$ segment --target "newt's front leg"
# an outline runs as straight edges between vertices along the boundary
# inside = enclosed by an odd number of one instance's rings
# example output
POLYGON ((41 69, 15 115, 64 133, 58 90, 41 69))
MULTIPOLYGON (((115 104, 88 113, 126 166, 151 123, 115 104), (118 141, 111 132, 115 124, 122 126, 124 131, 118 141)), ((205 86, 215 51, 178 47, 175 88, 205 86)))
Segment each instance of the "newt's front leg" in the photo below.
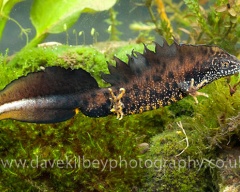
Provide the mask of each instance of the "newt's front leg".
POLYGON ((188 94, 194 98, 196 104, 198 104, 198 101, 197 96, 203 96, 208 97, 208 94, 202 92, 198 92, 198 90, 205 84, 209 82, 206 79, 202 81, 198 84, 195 87, 194 84, 194 79, 192 78, 189 86, 187 82, 182 82, 178 84, 178 85, 181 90, 182 91, 188 94))

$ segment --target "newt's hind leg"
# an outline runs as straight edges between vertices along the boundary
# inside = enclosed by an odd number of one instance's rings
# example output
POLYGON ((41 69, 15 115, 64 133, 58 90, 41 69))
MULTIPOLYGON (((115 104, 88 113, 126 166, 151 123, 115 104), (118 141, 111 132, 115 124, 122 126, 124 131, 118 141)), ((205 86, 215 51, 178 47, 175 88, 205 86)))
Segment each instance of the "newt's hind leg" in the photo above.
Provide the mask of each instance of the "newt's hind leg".
POLYGON ((112 107, 110 111, 117 114, 117 119, 121 120, 122 119, 124 114, 122 110, 123 110, 124 106, 124 105, 121 100, 121 99, 125 93, 125 89, 124 88, 120 88, 120 92, 119 95, 115 96, 111 88, 108 89, 112 97, 113 98, 108 98, 111 100, 112 106, 112 107))

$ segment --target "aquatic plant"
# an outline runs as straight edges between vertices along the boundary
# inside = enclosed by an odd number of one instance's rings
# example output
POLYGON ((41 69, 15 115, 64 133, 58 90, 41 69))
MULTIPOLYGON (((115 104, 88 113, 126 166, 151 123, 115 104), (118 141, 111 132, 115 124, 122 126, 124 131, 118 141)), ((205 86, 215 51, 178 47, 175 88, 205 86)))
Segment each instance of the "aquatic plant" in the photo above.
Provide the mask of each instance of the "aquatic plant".
POLYGON ((110 36, 109 40, 112 41, 116 40, 120 40, 119 35, 120 37, 121 33, 117 28, 117 26, 122 24, 122 22, 118 21, 117 18, 118 13, 112 8, 109 10, 109 18, 104 21, 109 24, 109 28, 107 30, 110 35, 110 36))
POLYGON ((0 4, 0 17, 3 21, 0 26, 0 40, 5 24, 8 19, 13 20, 20 27, 22 32, 26 35, 27 43, 25 47, 21 49, 23 51, 33 47, 40 43, 51 33, 60 33, 66 30, 74 24, 82 13, 88 13, 96 11, 101 11, 106 10, 110 8, 115 4, 116 0, 109 0, 101 2, 94 0, 86 1, 80 0, 68 1, 60 0, 55 2, 50 0, 43 1, 39 0, 34 0, 33 4, 31 9, 30 18, 34 27, 35 27, 36 33, 35 37, 28 42, 27 30, 21 27, 19 23, 8 16, 13 6, 20 1, 16 0, 8 0, 6 1, 2 1, 2 4, 0 4))
POLYGON ((129 26, 133 29, 140 31, 146 30, 151 31, 154 29, 158 34, 166 38, 170 42, 173 37, 176 39, 181 39, 181 42, 196 44, 214 44, 234 54, 238 54, 239 46, 240 28, 240 6, 240 2, 237 0, 230 3, 226 0, 208 1, 188 0, 180 1, 179 3, 175 3, 171 0, 144 0, 142 4, 137 4, 137 6, 146 6, 150 16, 151 17, 141 24, 134 22, 129 26))
POLYGON ((1 39, 3 31, 5 27, 7 20, 11 19, 13 21, 23 30, 20 31, 25 32, 27 31, 25 30, 24 30, 18 22, 13 19, 10 18, 9 15, 14 5, 22 1, 20 0, 6 0, 4 1, 0 1, 0 39, 1 39))

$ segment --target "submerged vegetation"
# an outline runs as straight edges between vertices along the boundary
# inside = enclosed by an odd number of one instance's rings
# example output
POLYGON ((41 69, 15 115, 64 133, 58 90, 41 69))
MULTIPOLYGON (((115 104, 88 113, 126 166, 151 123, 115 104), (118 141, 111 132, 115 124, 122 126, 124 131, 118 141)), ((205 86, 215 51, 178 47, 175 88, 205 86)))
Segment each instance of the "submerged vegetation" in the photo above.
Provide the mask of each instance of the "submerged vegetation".
MULTIPOLYGON (((160 109, 126 117, 119 121, 113 116, 102 118, 89 118, 80 113, 72 119, 62 123, 44 125, 40 124, 23 123, 11 120, 0 121, 0 168, 1 172, 0 187, 1 191, 216 191, 223 190, 239 177, 239 162, 234 168, 224 167, 220 163, 229 163, 229 159, 239 146, 240 99, 239 84, 239 75, 220 79, 205 87, 202 91, 209 94, 209 98, 199 98, 199 105, 195 104, 192 98, 188 97, 167 107, 160 109), (144 150, 139 149, 139 145, 145 146, 144 150), (231 175, 231 180, 223 173, 231 175)), ((113 55, 127 61, 126 53, 130 54, 132 49, 142 52, 143 45, 134 43, 149 41, 160 35, 171 41, 174 37, 180 42, 196 44, 215 44, 239 57, 240 27, 240 2, 220 0, 207 2, 194 0, 190 1, 186 0, 176 4, 170 0, 149 0, 133 1, 136 10, 139 6, 144 6, 149 13, 149 17, 139 23, 130 22, 130 28, 139 32, 139 36, 132 43, 106 42, 92 46, 71 46, 63 45, 48 47, 35 47, 50 32, 60 33, 66 31, 76 20, 83 11, 92 12, 83 5, 78 8, 76 14, 59 21, 54 19, 50 21, 46 16, 53 10, 54 5, 47 5, 50 1, 35 1, 30 16, 36 28, 37 34, 23 49, 14 56, 9 57, 7 53, 0 53, 0 83, 1 89, 15 79, 30 72, 43 69, 48 66, 58 65, 73 68, 82 68, 90 72, 102 87, 107 85, 100 78, 101 72, 107 72, 106 60, 114 64, 113 55), (38 15, 39 2, 47 10, 38 15)), ((120 40, 123 36, 120 25, 129 25, 119 22, 117 12, 113 6, 115 2, 101 10, 109 10, 109 17, 106 21, 109 25, 110 40, 120 40)), ((13 20, 9 15, 11 8, 20 1, 8 0, 0 4, 0 36, 8 19, 13 20)), ((58 17, 67 13, 66 7, 62 7, 58 17)), ((99 10, 94 3, 99 1, 93 0, 91 10, 99 10)), ((26 30, 22 28, 22 32, 27 35, 26 30)), ((58 1, 60 6, 63 1, 58 1)))

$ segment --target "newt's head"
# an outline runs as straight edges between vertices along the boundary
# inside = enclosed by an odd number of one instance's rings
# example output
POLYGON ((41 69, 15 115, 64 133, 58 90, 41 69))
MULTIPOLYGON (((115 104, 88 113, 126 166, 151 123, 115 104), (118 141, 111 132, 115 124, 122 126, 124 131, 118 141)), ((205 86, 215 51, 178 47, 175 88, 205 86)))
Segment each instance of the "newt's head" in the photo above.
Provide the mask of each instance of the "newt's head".
POLYGON ((228 76, 240 72, 240 60, 239 60, 234 56, 218 48, 217 49, 218 51, 211 57, 209 58, 212 58, 208 61, 207 66, 203 66, 204 69, 205 67, 205 74, 203 79, 205 79, 209 82, 213 82, 212 81, 222 77, 228 76))

